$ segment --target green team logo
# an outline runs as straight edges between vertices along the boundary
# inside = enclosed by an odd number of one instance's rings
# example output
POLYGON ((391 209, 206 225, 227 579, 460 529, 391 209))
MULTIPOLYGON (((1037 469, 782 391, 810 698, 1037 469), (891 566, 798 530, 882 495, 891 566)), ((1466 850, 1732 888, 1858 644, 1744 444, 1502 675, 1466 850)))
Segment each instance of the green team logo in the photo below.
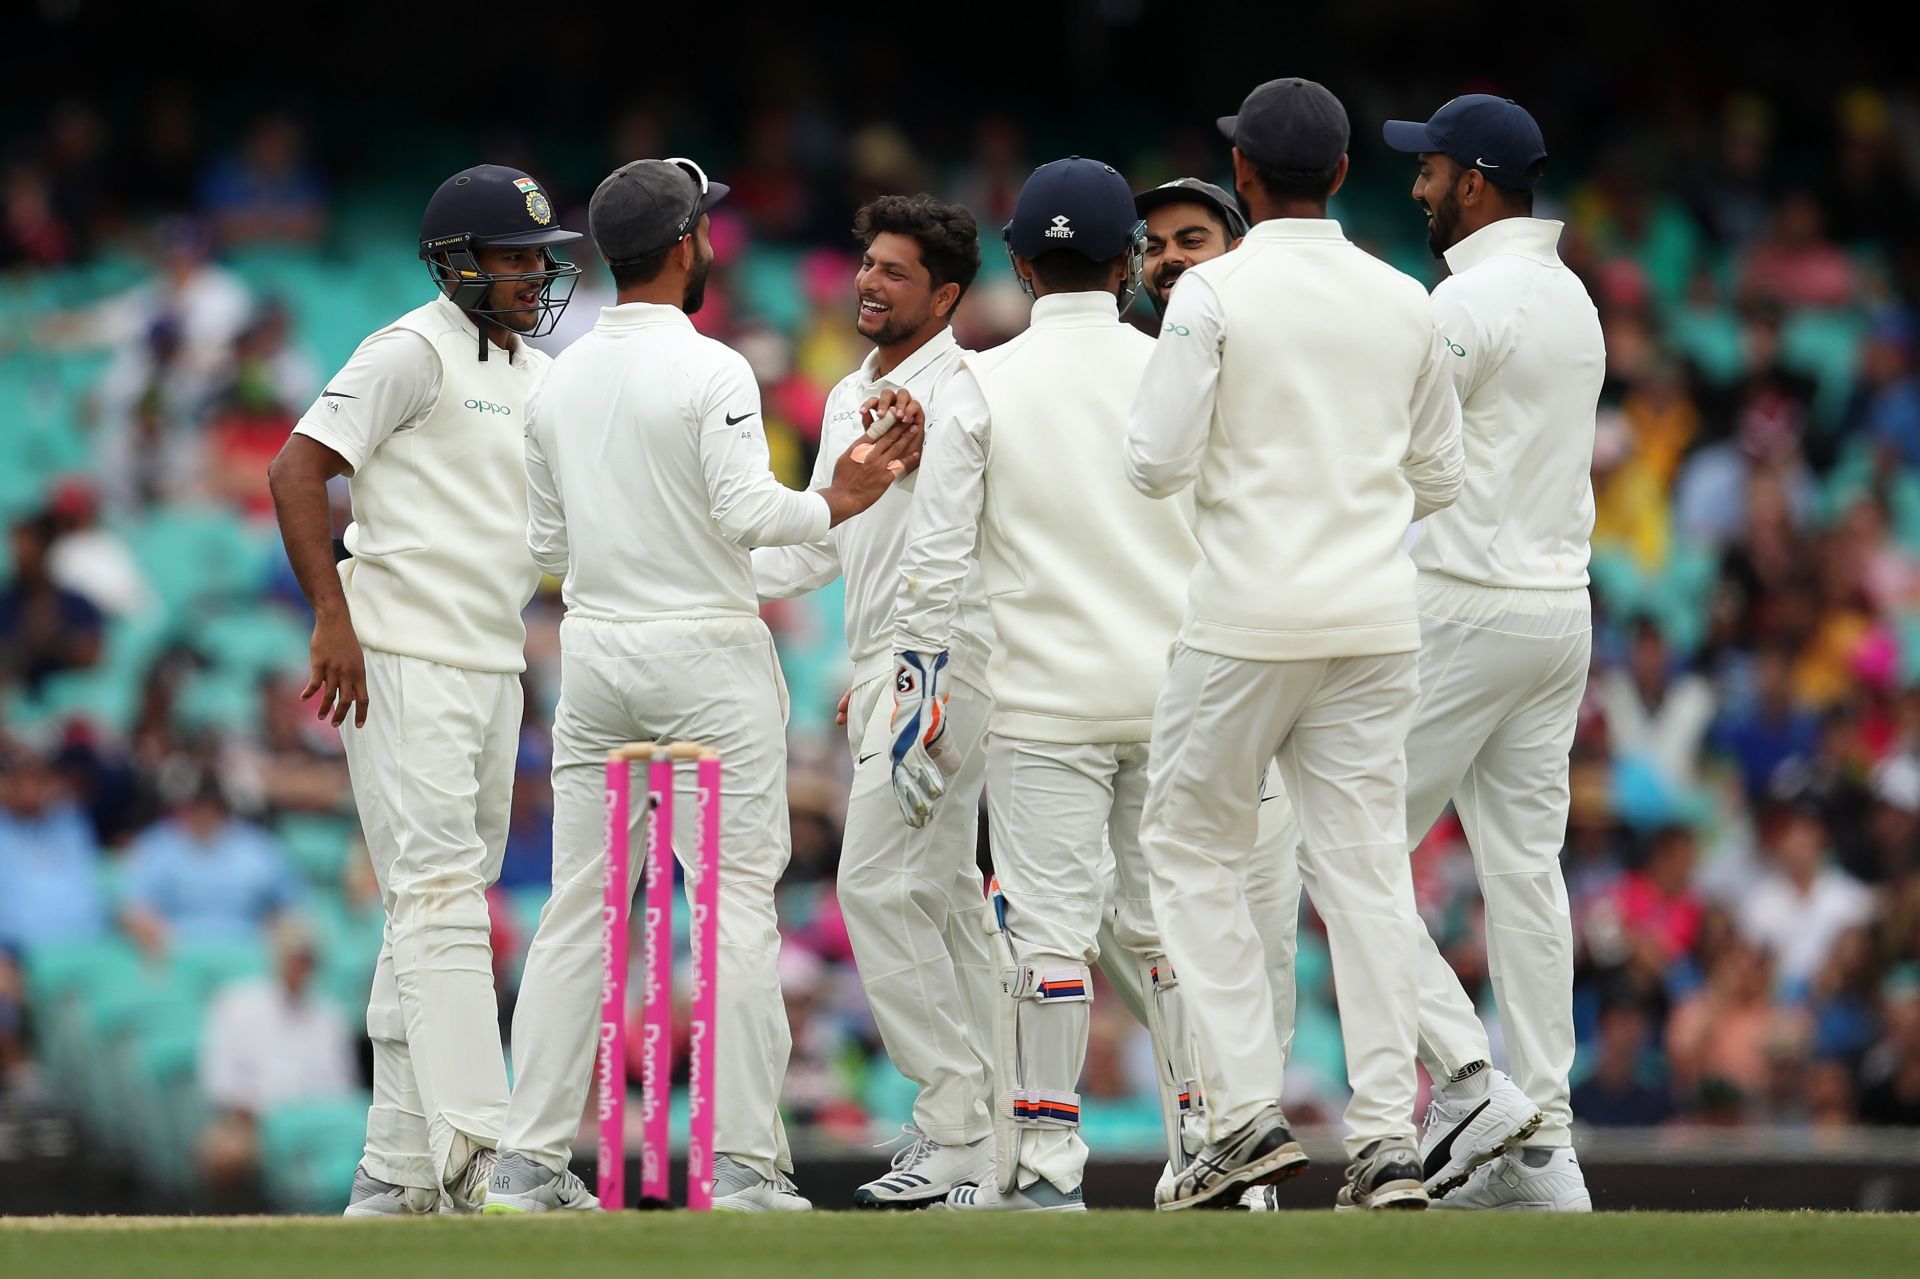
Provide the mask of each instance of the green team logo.
POLYGON ((1168 324, 1163 326, 1163 333, 1184 337, 1190 335, 1190 329, 1186 326, 1174 324, 1168 324))
POLYGON ((511 407, 477 399, 469 399, 465 401, 464 407, 483 413, 511 416, 512 412, 511 407))
POLYGON ((1443 341, 1450 351, 1457 357, 1464 358, 1466 353, 1463 347, 1446 338, 1443 335, 1443 341))

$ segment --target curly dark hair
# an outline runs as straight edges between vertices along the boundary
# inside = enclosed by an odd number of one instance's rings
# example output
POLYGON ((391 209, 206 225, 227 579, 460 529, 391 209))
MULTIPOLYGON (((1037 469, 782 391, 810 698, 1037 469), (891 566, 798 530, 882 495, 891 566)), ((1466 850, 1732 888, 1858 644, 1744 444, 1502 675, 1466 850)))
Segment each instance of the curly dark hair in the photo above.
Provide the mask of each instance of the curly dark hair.
POLYGON ((965 206, 946 203, 926 193, 909 196, 889 195, 876 198, 857 210, 852 232, 865 248, 881 233, 896 233, 915 240, 936 289, 948 283, 958 284, 962 298, 975 277, 981 262, 976 218, 965 206))

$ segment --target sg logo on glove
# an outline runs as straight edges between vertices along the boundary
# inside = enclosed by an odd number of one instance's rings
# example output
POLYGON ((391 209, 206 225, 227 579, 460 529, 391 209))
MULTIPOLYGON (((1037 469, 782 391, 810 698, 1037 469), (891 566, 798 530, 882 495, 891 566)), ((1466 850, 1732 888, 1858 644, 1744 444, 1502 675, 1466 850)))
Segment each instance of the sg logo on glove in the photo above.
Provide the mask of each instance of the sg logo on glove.
POLYGON ((961 763, 946 741, 946 695, 939 691, 940 674, 949 660, 947 651, 935 653, 905 651, 896 655, 895 702, 890 721, 893 788, 908 826, 919 829, 930 819, 935 802, 944 794, 947 778, 958 771, 961 763))

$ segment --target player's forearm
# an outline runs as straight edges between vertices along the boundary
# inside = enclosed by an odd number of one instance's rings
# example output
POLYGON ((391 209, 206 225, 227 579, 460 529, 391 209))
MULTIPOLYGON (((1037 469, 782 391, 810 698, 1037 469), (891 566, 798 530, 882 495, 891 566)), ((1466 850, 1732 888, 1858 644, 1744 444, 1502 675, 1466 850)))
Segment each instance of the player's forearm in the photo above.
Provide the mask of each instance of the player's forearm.
POLYGON ((283 544, 298 584, 317 617, 346 616, 347 605, 334 560, 326 468, 321 460, 294 446, 295 437, 269 467, 269 483, 283 544))
POLYGON ((821 589, 840 576, 841 566, 832 543, 828 541, 777 547, 759 547, 752 550, 751 559, 757 595, 762 600, 786 599, 821 589))

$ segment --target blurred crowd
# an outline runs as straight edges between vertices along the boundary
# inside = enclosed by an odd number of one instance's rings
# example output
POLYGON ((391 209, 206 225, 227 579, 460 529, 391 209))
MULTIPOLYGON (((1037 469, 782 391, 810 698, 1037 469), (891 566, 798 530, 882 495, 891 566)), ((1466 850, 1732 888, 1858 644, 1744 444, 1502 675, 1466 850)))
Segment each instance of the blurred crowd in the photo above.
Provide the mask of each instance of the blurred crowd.
MULTIPOLYGON (((1695 105, 1685 130, 1659 118, 1614 120, 1600 147, 1553 159, 1539 213, 1568 222, 1561 250, 1599 305, 1610 354, 1595 463, 1595 665, 1574 753, 1575 800, 1564 863, 1578 931, 1576 1120, 1588 1124, 1920 1124, 1920 231, 1920 100, 1854 88, 1836 95, 1818 147, 1779 145, 1769 102, 1739 93, 1695 105)), ((264 468, 320 384, 365 332, 431 295, 410 227, 440 171, 387 182, 327 162, 324 135, 290 114, 209 120, 189 92, 166 90, 131 119, 72 101, 0 149, 0 388, 34 406, 34 430, 6 434, 0 603, 0 1090, 43 1092, 29 975, 35 949, 118 936, 156 963, 187 941, 251 939, 263 958, 202 1008, 197 1079, 210 1104, 200 1159, 216 1179, 245 1175, 253 1117, 284 1099, 353 1094, 364 1084, 356 1021, 380 926, 336 735, 300 708, 307 617, 272 528, 264 468)), ((877 192, 928 188, 972 206, 989 241, 1038 155, 1020 123, 989 115, 929 150, 892 124, 840 119, 816 102, 756 113, 710 166, 735 188, 713 221, 719 265, 697 326, 741 349, 760 377, 776 471, 797 487, 809 472, 826 392, 864 353, 853 327, 851 210, 877 192)), ((768 607, 792 684, 793 864, 781 897, 794 1058, 786 1097, 795 1125, 856 1140, 906 1117, 912 1093, 886 1064, 860 994, 833 892, 847 764, 831 718, 845 673, 836 592, 768 607)), ((529 610, 528 707, 508 856, 495 910, 503 1010, 546 882, 550 846, 547 727, 557 690, 557 593, 549 582, 529 610)), ((506 137, 492 156, 540 174, 573 227, 598 176, 618 160, 687 150, 707 135, 637 108, 613 117, 603 147, 545 165, 537 143, 506 137)), ((1441 946, 1491 1010, 1472 863, 1450 816, 1415 853, 1421 906, 1441 946)), ((1360 123, 1354 178, 1332 209, 1365 245, 1433 280, 1405 165, 1373 150, 1360 123)), ((1302 1120, 1337 1118, 1345 1077, 1317 925, 1303 929, 1301 1017, 1288 1109, 1302 1120)), ((1096 1001, 1088 1115, 1138 1116, 1151 1146, 1152 1079, 1142 1034, 1111 999, 1096 1001)), ((1221 178, 1224 148, 1187 125, 1151 137, 1093 138, 1140 188, 1186 172, 1221 178)), ((990 347, 1025 326, 1025 305, 990 242, 986 269, 958 316, 963 343, 990 347)), ((592 264, 548 350, 589 328, 612 289, 592 264)))

